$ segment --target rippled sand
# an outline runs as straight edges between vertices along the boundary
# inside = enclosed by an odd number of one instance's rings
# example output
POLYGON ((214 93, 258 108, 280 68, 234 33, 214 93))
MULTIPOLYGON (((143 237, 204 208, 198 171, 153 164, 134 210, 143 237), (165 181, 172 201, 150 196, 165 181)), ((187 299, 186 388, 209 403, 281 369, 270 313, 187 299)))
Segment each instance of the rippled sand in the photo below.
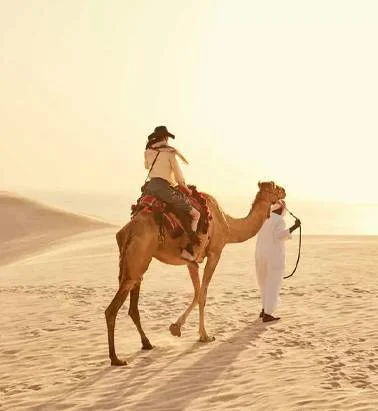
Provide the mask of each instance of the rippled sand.
MULTIPOLYGON (((116 345, 120 358, 128 358, 129 364, 125 367, 115 368, 110 366, 107 354, 106 326, 103 313, 117 289, 118 259, 115 237, 116 227, 97 227, 95 231, 74 230, 77 221, 67 224, 61 241, 45 244, 38 243, 35 238, 23 239, 28 245, 28 253, 20 252, 18 259, 13 252, 11 261, 3 259, 0 269, 0 410, 163 410, 378 410, 378 237, 304 237, 302 259, 296 276, 285 281, 278 312, 283 319, 273 324, 262 324, 258 318, 260 306, 253 265, 254 240, 226 248, 209 288, 206 310, 206 327, 209 334, 217 337, 214 342, 207 344, 198 343, 198 310, 194 310, 184 328, 182 338, 172 337, 167 329, 192 299, 191 282, 185 268, 165 266, 154 260, 143 280, 140 307, 142 324, 155 349, 151 351, 141 351, 138 333, 127 313, 128 301, 119 313, 116 332, 116 345)), ((297 242, 295 238, 288 247, 288 270, 295 261, 297 242)), ((9 242, 3 236, 1 246, 9 251, 9 242)))

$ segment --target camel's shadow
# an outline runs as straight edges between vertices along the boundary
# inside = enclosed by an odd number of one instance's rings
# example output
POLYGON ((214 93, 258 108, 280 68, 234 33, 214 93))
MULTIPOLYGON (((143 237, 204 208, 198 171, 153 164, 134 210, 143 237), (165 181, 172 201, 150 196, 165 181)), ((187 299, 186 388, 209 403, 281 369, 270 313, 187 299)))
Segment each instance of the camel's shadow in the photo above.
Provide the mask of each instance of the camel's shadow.
MULTIPOLYGON (((184 409, 191 401, 200 396, 202 391, 208 388, 219 376, 226 368, 230 366, 237 357, 267 329, 266 325, 262 324, 259 320, 255 320, 223 342, 212 349, 202 356, 190 366, 141 398, 136 404, 133 404, 133 408, 139 410, 150 410, 157 409, 166 410, 170 409, 179 410, 184 409)), ((183 357, 203 347, 203 343, 197 342, 189 348, 173 358, 164 368, 165 369, 169 367, 183 357)), ((127 379, 131 381, 141 373, 140 368, 136 368, 129 374, 127 379)), ((121 395, 124 401, 126 392, 122 390, 121 395)), ((156 373, 164 371, 160 369, 156 373)))
MULTIPOLYGON (((268 328, 258 320, 254 320, 223 342, 219 343, 215 342, 214 348, 209 350, 210 346, 197 342, 173 357, 161 367, 154 369, 156 363, 154 359, 160 358, 166 350, 158 347, 150 352, 140 351, 129 358, 129 366, 123 367, 110 367, 97 373, 62 396, 56 397, 49 403, 52 409, 75 405, 77 396, 85 396, 104 388, 97 385, 106 382, 113 381, 107 393, 102 392, 101 399, 93 400, 91 409, 103 409, 108 404, 117 404, 117 406, 131 407, 136 410, 183 410, 216 380, 222 372, 226 370, 241 353, 256 340, 268 328), (179 366, 171 372, 173 366, 191 353, 195 353, 199 359, 179 373, 179 366), (166 370, 172 376, 161 384, 158 376, 166 370), (208 351, 203 355, 197 353, 204 347, 208 351), (159 384, 151 389, 151 385, 158 380, 159 384), (152 369, 146 372, 151 365, 152 369), (147 391, 145 396, 143 390, 147 391)), ((40 410, 38 406, 33 410, 40 410)))

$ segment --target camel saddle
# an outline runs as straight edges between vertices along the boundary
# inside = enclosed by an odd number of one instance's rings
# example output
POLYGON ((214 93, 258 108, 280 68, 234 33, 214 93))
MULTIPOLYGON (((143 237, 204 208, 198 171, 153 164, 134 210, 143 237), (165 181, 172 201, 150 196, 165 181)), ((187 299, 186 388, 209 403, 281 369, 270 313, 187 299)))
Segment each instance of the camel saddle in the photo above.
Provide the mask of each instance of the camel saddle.
MULTIPOLYGON (((176 238, 180 236, 185 232, 191 231, 189 228, 191 224, 191 216, 187 213, 179 213, 168 204, 155 196, 142 194, 135 204, 131 206, 131 218, 133 218, 141 212, 148 212, 153 214, 155 221, 162 231, 163 226, 172 238, 176 238)), ((200 217, 197 229, 197 234, 206 234, 208 231, 209 225, 211 218, 211 213, 207 203, 206 198, 202 193, 198 192, 195 186, 191 185, 189 187, 192 192, 191 196, 186 195, 190 201, 191 205, 200 212, 200 217)))

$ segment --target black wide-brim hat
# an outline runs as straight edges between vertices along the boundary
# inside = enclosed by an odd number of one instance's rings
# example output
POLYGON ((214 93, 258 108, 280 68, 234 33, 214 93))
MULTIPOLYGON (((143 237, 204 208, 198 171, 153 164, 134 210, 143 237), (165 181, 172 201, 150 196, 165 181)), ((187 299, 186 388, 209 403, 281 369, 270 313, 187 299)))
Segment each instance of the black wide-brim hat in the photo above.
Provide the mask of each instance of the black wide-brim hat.
POLYGON ((173 139, 175 138, 175 135, 174 135, 168 131, 166 126, 157 126, 154 131, 153 133, 148 136, 148 141, 154 140, 158 140, 162 138, 169 137, 173 139))

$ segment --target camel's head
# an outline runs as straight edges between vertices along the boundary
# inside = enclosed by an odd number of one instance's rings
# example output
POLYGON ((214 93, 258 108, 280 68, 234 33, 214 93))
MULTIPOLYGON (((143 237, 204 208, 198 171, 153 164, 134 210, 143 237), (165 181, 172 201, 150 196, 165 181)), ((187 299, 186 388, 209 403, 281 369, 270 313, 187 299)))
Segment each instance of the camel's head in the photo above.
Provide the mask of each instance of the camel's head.
POLYGON ((277 185, 272 181, 268 182, 259 182, 258 184, 260 197, 269 202, 272 204, 276 203, 277 201, 285 198, 286 196, 285 189, 277 185))

